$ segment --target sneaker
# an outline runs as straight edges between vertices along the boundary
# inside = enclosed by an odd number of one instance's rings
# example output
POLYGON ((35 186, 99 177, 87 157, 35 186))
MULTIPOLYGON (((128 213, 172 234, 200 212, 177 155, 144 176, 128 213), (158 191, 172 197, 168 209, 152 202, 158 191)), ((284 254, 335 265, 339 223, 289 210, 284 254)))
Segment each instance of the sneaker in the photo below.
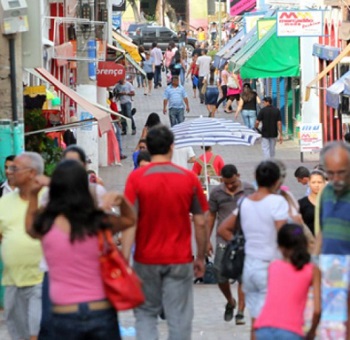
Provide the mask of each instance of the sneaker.
POLYGON ((234 311, 235 306, 233 306, 229 303, 227 303, 225 309, 224 316, 224 320, 228 322, 232 320, 233 319, 234 311))
POLYGON ((132 135, 135 135, 136 134, 136 130, 133 130, 132 133, 132 135))
POLYGON ((245 323, 245 321, 243 313, 237 313, 235 317, 235 321, 236 325, 244 325, 245 323))
POLYGON ((126 131, 124 131, 120 134, 122 135, 126 135, 127 134, 126 131))
POLYGON ((121 155, 120 158, 122 160, 127 158, 127 156, 125 155, 121 155))

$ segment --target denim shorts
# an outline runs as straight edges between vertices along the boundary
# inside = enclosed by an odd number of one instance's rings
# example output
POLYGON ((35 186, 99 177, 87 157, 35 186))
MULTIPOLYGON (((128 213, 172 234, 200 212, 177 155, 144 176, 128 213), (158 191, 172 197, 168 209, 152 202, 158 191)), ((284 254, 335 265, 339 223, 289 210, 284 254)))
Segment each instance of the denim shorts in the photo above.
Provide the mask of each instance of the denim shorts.
POLYGON ((245 294, 246 304, 250 314, 252 318, 256 318, 259 314, 264 304, 267 291, 268 268, 270 263, 269 261, 265 261, 248 256, 246 256, 244 261, 243 278, 243 290, 245 294))
POLYGON ((116 311, 112 308, 101 310, 89 310, 87 303, 80 303, 78 312, 60 314, 56 313, 52 313, 52 322, 53 340, 60 340, 91 339, 98 340, 121 340, 117 315, 116 311))
POLYGON ((256 340, 300 340, 304 339, 303 337, 296 333, 281 329, 269 327, 262 327, 264 328, 260 328, 255 331, 256 336, 256 340))

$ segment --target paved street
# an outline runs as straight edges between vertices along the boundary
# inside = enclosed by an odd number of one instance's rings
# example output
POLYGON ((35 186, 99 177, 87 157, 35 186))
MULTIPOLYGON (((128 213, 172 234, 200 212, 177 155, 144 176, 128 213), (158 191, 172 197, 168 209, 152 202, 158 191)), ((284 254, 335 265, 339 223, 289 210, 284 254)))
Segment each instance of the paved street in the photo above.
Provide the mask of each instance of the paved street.
MULTIPOLYGON (((196 284, 195 289, 195 315, 193 325, 193 340, 210 340, 249 339, 249 322, 244 326, 235 326, 234 322, 224 322, 223 315, 225 302, 216 285, 210 285, 196 284)), ((123 190, 125 181, 128 175, 133 168, 131 156, 137 143, 145 121, 149 113, 158 112, 163 122, 169 126, 169 117, 162 114, 162 96, 164 91, 164 87, 153 91, 152 96, 143 96, 143 89, 137 89, 133 104, 137 108, 136 119, 137 132, 135 136, 128 135, 123 137, 123 152, 129 157, 119 166, 100 168, 100 176, 104 179, 107 189, 123 190)), ((236 165, 243 180, 252 182, 255 167, 262 158, 262 154, 260 144, 251 147, 235 146, 213 146, 214 153, 220 154, 226 163, 232 163, 236 165)), ((301 164, 298 143, 294 141, 286 141, 277 147, 276 157, 282 160, 288 168, 286 184, 298 199, 303 196, 306 188, 296 182, 293 176, 294 170, 301 164)), ((187 119, 208 115, 205 106, 200 104, 198 99, 193 99, 190 83, 186 83, 186 87, 190 101, 191 112, 187 115, 187 119)), ((132 312, 120 313, 121 326, 130 331, 134 324, 132 312)), ((318 154, 306 154, 304 165, 311 168, 318 163, 318 154)), ((3 320, 2 314, 0 314, 0 340, 9 340, 3 320)), ((160 320, 160 340, 166 339, 166 323, 160 320)), ((218 117, 232 118, 232 115, 225 114, 220 106, 218 117)), ((201 152, 201 148, 193 148, 198 156, 201 152)), ((124 339, 134 339, 134 336, 125 336, 124 339)), ((161 187, 158 194, 162 194, 161 187)))

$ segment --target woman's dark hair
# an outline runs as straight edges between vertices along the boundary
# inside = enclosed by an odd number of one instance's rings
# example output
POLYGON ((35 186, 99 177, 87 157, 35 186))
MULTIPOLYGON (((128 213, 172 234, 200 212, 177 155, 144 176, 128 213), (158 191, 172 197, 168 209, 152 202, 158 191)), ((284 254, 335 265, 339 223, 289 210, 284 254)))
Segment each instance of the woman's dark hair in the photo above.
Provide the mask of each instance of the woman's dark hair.
POLYGON ((278 233, 277 238, 278 246, 290 251, 290 260, 293 265, 297 270, 301 270, 305 264, 310 263, 310 255, 307 248, 308 244, 306 237, 301 226, 297 224, 287 223, 282 226, 278 233))
POLYGON ((243 87, 243 91, 241 95, 243 101, 245 102, 249 102, 254 99, 255 96, 256 98, 256 93, 252 90, 249 83, 245 83, 243 87))
POLYGON ((280 170, 277 164, 272 161, 262 161, 257 167, 255 173, 256 180, 259 187, 266 187, 268 188, 273 186, 280 178, 280 170))
POLYGON ((176 64, 181 62, 181 54, 179 50, 178 49, 175 53, 173 58, 174 58, 176 64))
POLYGON ((148 117, 145 124, 148 128, 152 128, 152 127, 157 125, 161 123, 160 118, 158 114, 153 112, 148 116, 148 117))
POLYGON ((91 236, 96 234, 99 229, 108 227, 106 220, 106 215, 101 211, 96 209, 93 198, 89 190, 88 175, 84 167, 77 161, 68 159, 60 162, 53 173, 49 188, 49 201, 45 209, 37 215, 34 221, 34 230, 40 235, 45 235, 51 228, 57 216, 62 215, 70 222, 71 228, 70 236, 71 242, 82 239, 86 236, 91 236))
POLYGON ((70 145, 64 150, 62 154, 62 158, 65 159, 67 153, 70 152, 74 152, 78 154, 79 156, 80 161, 84 164, 88 163, 87 162, 85 151, 83 149, 76 145, 70 145))

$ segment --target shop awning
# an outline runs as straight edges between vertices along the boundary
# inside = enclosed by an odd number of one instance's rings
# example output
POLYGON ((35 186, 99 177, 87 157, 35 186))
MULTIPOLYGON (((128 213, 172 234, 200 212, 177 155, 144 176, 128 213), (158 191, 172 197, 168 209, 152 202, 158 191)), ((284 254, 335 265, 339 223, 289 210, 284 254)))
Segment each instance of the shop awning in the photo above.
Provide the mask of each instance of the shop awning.
POLYGON ((326 93, 326 105, 331 107, 335 109, 339 109, 340 99, 340 94, 350 95, 350 71, 349 71, 346 73, 329 87, 327 88, 326 93))
POLYGON ((305 101, 308 101, 310 97, 310 92, 312 87, 318 82, 329 72, 345 57, 350 53, 350 44, 348 44, 334 60, 322 71, 306 86, 305 97, 305 101))
POLYGON ((257 34, 253 36, 250 40, 231 60, 234 65, 234 70, 240 70, 241 77, 254 79, 259 78, 295 77, 300 76, 300 68, 299 37, 278 37, 276 33, 276 24, 264 35, 264 37, 259 40, 257 34))
POLYGON ((35 71, 40 74, 43 78, 59 89, 62 92, 87 111, 94 116, 98 123, 100 135, 108 131, 112 128, 110 116, 103 110, 97 107, 93 104, 65 85, 58 80, 44 68, 35 68, 35 71))
POLYGON ((116 32, 112 31, 112 36, 115 41, 121 46, 121 48, 125 50, 135 61, 137 63, 141 62, 142 59, 139 53, 138 52, 138 46, 129 41, 121 35, 116 32))
POLYGON ((315 43, 313 46, 313 50, 312 55, 324 60, 333 60, 340 54, 341 50, 340 48, 324 45, 315 43))

